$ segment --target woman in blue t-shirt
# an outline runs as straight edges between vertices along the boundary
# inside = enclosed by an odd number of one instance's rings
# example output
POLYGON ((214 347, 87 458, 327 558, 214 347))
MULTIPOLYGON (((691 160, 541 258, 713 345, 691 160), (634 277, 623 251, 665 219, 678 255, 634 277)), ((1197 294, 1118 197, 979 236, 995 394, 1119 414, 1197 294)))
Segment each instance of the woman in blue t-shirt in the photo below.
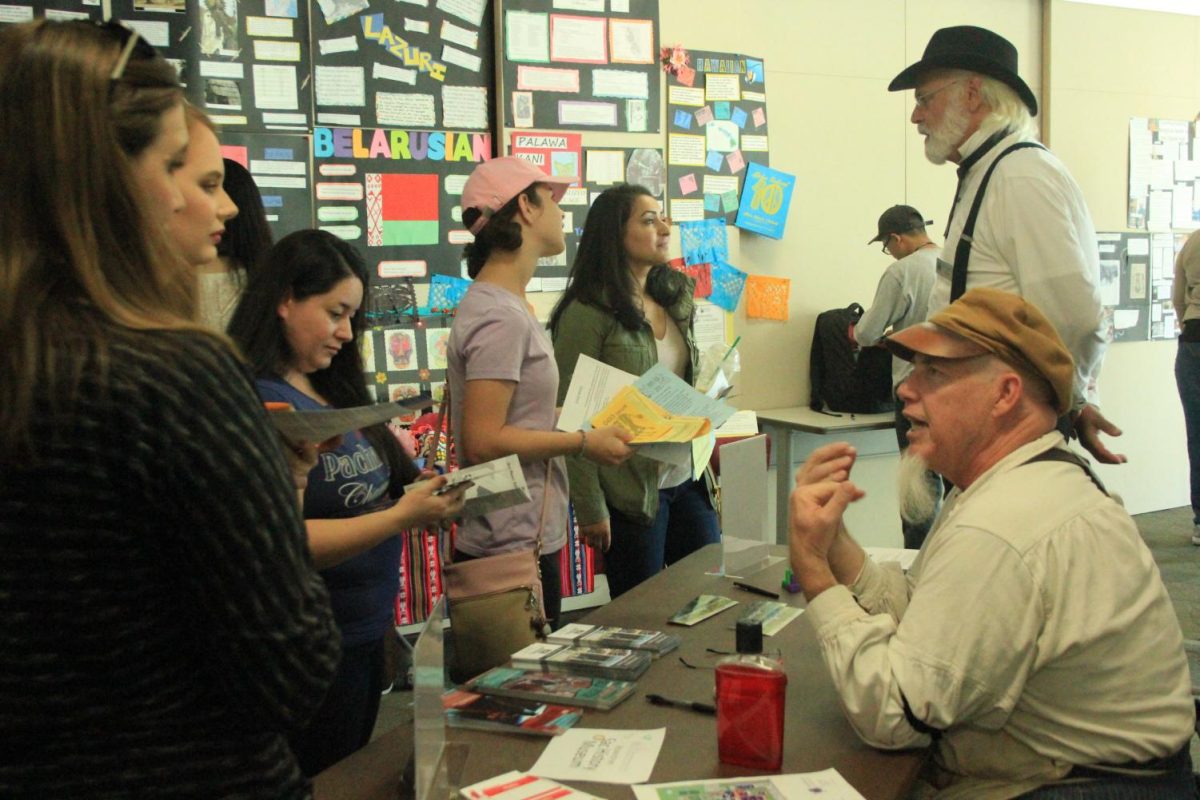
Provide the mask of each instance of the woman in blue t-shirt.
MULTIPOLYGON (((321 453, 303 495, 309 550, 327 585, 343 642, 343 658, 333 686, 311 725, 291 742, 305 775, 315 774, 366 744, 373 729, 384 684, 384 639, 393 625, 393 600, 397 591, 402 531, 452 518, 461 511, 463 489, 437 496, 432 492, 446 481, 441 476, 406 494, 402 487, 417 478, 418 470, 383 423, 344 435, 339 446, 321 453)), ((229 334, 241 347, 256 377, 262 400, 287 402, 297 409, 361 406, 370 403, 360 353, 354 341, 363 328, 360 310, 369 280, 364 261, 349 244, 326 232, 305 229, 285 237, 274 246, 251 279, 229 325, 229 334)))

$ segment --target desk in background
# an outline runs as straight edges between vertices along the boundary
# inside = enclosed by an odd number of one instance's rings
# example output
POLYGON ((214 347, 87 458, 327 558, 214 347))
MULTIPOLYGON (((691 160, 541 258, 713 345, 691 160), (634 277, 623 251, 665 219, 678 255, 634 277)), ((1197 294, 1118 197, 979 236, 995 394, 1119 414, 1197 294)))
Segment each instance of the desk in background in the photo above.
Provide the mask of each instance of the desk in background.
POLYGON ((855 482, 867 491, 866 497, 847 510, 848 526, 860 543, 867 545, 900 547, 898 508, 895 501, 894 480, 887 480, 893 472, 889 465, 882 480, 875 480, 875 486, 865 485, 862 458, 872 456, 898 456, 894 430, 894 413, 860 414, 841 413, 839 417, 821 413, 806 406, 758 410, 757 415, 761 427, 770 437, 776 464, 776 542, 787 544, 788 499, 793 485, 795 465, 805 459, 816 448, 834 441, 847 440, 858 449, 860 462, 856 466, 855 482), (881 536, 855 525, 855 517, 879 525, 881 520, 893 520, 894 531, 881 536), (799 447, 793 447, 794 439, 799 439, 799 447))
MULTIPOLYGON (((720 764, 717 757, 716 717, 679 709, 651 706, 644 695, 658 692, 671 698, 712 701, 714 686, 713 666, 721 656, 705 652, 707 647, 728 651, 734 648, 734 624, 744 607, 761 597, 732 587, 730 579, 706 574, 720 560, 718 545, 708 546, 583 618, 588 623, 666 630, 681 637, 681 648, 658 659, 638 682, 635 694, 609 712, 586 709, 579 726, 598 728, 667 728, 667 734, 650 782, 753 775, 758 772, 720 764), (738 600, 740 605, 691 627, 667 626, 666 618, 698 594, 720 594, 738 600), (680 656, 703 668, 690 670, 680 662, 680 656)), ((808 620, 802 615, 777 635, 765 639, 764 650, 781 649, 788 678, 783 773, 811 772, 834 767, 869 800, 898 800, 905 798, 925 759, 924 751, 883 752, 861 742, 846 720, 808 620)), ((380 737, 361 750, 318 776, 314 783, 316 800, 392 800, 412 747, 412 725, 404 725, 380 737)), ((531 769, 547 742, 539 737, 448 728, 447 741, 471 746, 461 783, 466 785, 513 769, 531 769)), ((572 786, 602 798, 633 798, 629 786, 571 782, 572 786)), ((778 587, 787 558, 747 580, 762 587, 778 587)), ((783 594, 783 601, 803 607, 804 596, 783 594)), ((786 549, 773 544, 771 554, 786 557, 786 549)))

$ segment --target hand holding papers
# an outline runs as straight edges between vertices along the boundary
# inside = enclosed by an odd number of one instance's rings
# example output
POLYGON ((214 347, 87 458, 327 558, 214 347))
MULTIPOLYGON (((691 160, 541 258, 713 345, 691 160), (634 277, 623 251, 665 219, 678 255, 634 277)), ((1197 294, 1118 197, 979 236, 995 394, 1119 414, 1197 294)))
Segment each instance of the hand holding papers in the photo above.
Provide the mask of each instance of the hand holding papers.
POLYGON ((631 434, 630 445, 667 442, 678 443, 689 442, 711 431, 711 422, 706 417, 677 416, 666 411, 633 386, 625 386, 619 390, 610 403, 590 421, 594 427, 613 425, 631 434))
MULTIPOLYGON (((466 517, 480 516, 498 510, 530 501, 530 496, 519 461, 514 454, 503 458, 461 469, 447 474, 444 490, 449 491, 462 484, 468 484, 461 516, 466 517)), ((405 487, 405 491, 426 485, 429 481, 419 481, 405 487)))
MULTIPOLYGON (((639 378, 581 354, 576 365, 557 426, 561 430, 576 430, 590 427, 589 421, 602 413, 624 387, 632 386, 661 411, 677 417, 706 417, 710 429, 722 425, 736 411, 723 402, 706 397, 661 365, 657 365, 639 378)), ((656 443, 642 445, 637 449, 640 455, 670 464, 693 466, 693 474, 702 470, 712 447, 700 447, 698 443, 707 443, 709 430, 692 438, 660 440, 656 443)))
POLYGON ((400 401, 347 408, 336 408, 313 410, 297 410, 290 407, 276 408, 277 403, 268 406, 270 420, 288 442, 323 442, 333 437, 389 420, 410 410, 423 408, 433 404, 431 395, 426 394, 400 401))

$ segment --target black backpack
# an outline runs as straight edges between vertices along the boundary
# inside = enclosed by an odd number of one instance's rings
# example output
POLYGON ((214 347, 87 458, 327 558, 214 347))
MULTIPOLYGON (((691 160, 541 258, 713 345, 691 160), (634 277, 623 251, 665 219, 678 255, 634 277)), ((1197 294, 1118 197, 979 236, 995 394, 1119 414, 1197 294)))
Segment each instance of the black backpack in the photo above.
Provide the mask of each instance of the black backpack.
POLYGON ((861 305, 853 303, 848 307, 824 311, 817 316, 810 356, 811 408, 818 411, 861 413, 881 413, 894 411, 895 405, 892 392, 891 371, 892 355, 882 347, 866 347, 857 351, 847 334, 850 325, 858 322, 864 311, 861 305))

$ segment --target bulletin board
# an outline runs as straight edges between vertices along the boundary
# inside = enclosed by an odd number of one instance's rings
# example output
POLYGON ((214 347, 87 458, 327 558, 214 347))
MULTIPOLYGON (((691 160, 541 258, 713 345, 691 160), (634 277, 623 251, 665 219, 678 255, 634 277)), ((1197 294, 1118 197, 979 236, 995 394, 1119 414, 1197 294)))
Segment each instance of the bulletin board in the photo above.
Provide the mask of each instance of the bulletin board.
POLYGON ((311 87, 308 44, 308 3, 297 0, 187 0, 185 11, 183 0, 148 2, 144 0, 113 0, 113 16, 137 30, 169 60, 176 64, 190 100, 206 110, 223 131, 280 129, 307 130, 311 123, 311 87))
POLYGON ((660 131, 659 22, 658 0, 571 0, 500 0, 497 24, 503 63, 499 99, 505 127, 517 129, 598 130, 632 132, 656 132, 660 131))
POLYGON ((416 3, 391 0, 314 0, 311 32, 316 123, 329 126, 491 131, 492 125, 494 58, 494 35, 489 0, 440 0, 416 3))
MULTIPOLYGON (((360 345, 369 389, 373 386, 375 398, 381 403, 416 396, 422 393, 430 393, 435 403, 440 403, 443 396, 446 377, 446 352, 452 319, 448 317, 428 317, 414 321, 406 320, 371 328, 364 332, 360 345)), ((411 422, 417 417, 417 411, 398 418, 403 425, 411 422)))
POLYGON ((1098 232, 1101 301, 1107 325, 1107 339, 1114 342, 1146 341, 1150 334, 1150 289, 1149 284, 1151 255, 1149 234, 1126 232, 1098 232))
POLYGON ((1200 153, 1194 151, 1195 124, 1186 120, 1133 117, 1129 124, 1129 172, 1128 227, 1151 231, 1192 230, 1200 226, 1200 201, 1196 198, 1200 187, 1200 153))
POLYGON ((38 0, 37 5, 7 3, 0 6, 0 25, 26 22, 43 18, 54 20, 87 19, 101 20, 101 8, 99 0, 91 0, 87 3, 82 0, 38 0))
POLYGON ((1150 339, 1175 339, 1177 321, 1171 297, 1174 275, 1174 264, 1179 252, 1183 247, 1188 237, 1186 233, 1151 233, 1150 238, 1150 267, 1149 286, 1150 339))
POLYGON ((494 148, 491 133, 370 128, 333 128, 317 126, 313 131, 314 203, 317 226, 355 245, 366 260, 377 286, 409 280, 424 284, 435 274, 466 277, 462 262, 463 246, 474 239, 461 223, 460 195, 467 178, 478 163, 493 158, 494 148))
POLYGON ((309 173, 310 136, 285 133, 228 132, 221 131, 221 155, 240 163, 249 170, 261 194, 268 223, 275 241, 293 232, 314 227, 311 177, 309 173))
POLYGON ((1149 339, 1173 339, 1176 334, 1176 316, 1171 299, 1175 260, 1188 235, 1179 233, 1099 232, 1097 236, 1099 247, 1101 301, 1108 324, 1108 339, 1113 342, 1142 341, 1149 339))
POLYGON ((769 166, 764 60, 744 55, 674 48, 667 64, 668 196, 669 214, 674 222, 721 218, 729 226, 735 222, 747 162, 769 166))

